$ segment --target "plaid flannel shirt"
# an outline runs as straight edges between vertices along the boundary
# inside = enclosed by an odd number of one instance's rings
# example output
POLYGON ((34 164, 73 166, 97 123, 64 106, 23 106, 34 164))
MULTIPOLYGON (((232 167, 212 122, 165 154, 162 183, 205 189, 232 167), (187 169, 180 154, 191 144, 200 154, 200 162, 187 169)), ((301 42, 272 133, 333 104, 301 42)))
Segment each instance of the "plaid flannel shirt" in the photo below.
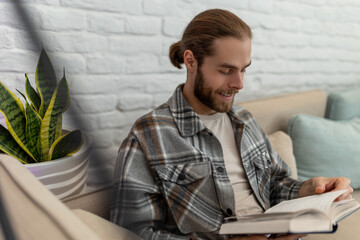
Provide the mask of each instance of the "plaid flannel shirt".
MULTIPOLYGON (((220 237, 216 234, 225 217, 233 216, 235 212, 234 193, 226 171, 221 145, 217 138, 205 126, 185 99, 182 93, 183 85, 179 85, 168 102, 137 120, 129 134, 120 147, 114 175, 114 189, 111 207, 111 220, 115 223, 131 230, 145 239, 215 239, 220 237)), ((289 168, 272 149, 268 139, 262 132, 250 113, 242 108, 234 105, 228 114, 230 118, 245 171, 252 189, 259 203, 264 210, 284 200, 295 198, 302 183, 291 178, 289 168)))

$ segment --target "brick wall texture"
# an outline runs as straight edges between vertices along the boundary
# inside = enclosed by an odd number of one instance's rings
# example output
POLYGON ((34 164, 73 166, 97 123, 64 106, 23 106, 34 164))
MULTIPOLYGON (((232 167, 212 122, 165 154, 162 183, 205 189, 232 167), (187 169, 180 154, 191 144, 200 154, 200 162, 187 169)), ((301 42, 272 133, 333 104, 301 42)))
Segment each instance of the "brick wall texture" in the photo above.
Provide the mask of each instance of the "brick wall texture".
MULTIPOLYGON (((13 90, 24 90, 24 73, 29 73, 32 83, 34 83, 34 74, 41 45, 47 50, 55 66, 59 80, 64 66, 71 91, 71 109, 66 113, 64 123, 67 128, 80 128, 92 137, 95 149, 101 157, 101 166, 112 170, 118 147, 136 119, 168 99, 177 85, 185 81, 186 71, 177 69, 171 65, 168 56, 168 47, 180 38, 186 25, 197 13, 210 8, 222 8, 232 11, 249 24, 253 31, 252 65, 247 71, 244 88, 237 96, 238 101, 247 100, 319 88, 327 92, 338 91, 360 85, 360 1, 356 0, 179 0, 105 0, 101 1, 81 0, 21 0, 36 28, 36 32, 41 36, 42 42, 34 45, 30 40, 30 35, 16 11, 11 0, 0 0, 0 81, 13 90), (82 119, 81 124, 77 124, 73 119, 82 119)), ((93 171, 99 167, 98 162, 90 164, 93 171)))

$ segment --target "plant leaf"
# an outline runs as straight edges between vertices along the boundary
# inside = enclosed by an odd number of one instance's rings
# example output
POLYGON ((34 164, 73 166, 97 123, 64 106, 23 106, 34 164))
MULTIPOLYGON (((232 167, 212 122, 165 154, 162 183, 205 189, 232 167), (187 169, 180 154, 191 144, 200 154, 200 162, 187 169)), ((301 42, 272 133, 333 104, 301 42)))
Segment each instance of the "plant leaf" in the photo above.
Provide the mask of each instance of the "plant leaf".
POLYGON ((74 153, 79 150, 82 144, 82 136, 80 130, 75 130, 64 135, 57 139, 52 145, 50 149, 49 154, 51 160, 60 158, 74 153))
POLYGON ((26 109, 25 107, 26 117, 26 139, 28 148, 33 154, 38 161, 39 159, 37 145, 38 140, 40 133, 41 123, 42 121, 40 117, 36 111, 27 103, 26 104, 26 109))
POLYGON ((36 91, 31 85, 27 74, 25 74, 26 79, 25 84, 25 89, 27 97, 30 99, 32 105, 37 112, 38 112, 41 104, 41 100, 39 95, 36 91))
POLYGON ((33 163, 34 161, 18 144, 11 135, 9 131, 4 127, 0 124, 0 150, 11 156, 15 157, 23 163, 33 163))
POLYGON ((37 88, 38 89, 41 101, 39 112, 40 117, 44 117, 44 115, 47 110, 50 103, 52 97, 57 85, 55 72, 50 60, 47 54, 44 49, 42 49, 39 60, 37 66, 35 76, 35 80, 37 88))
POLYGON ((24 108, 22 104, 18 98, 8 89, 0 82, 0 112, 2 112, 5 118, 6 124, 7 124, 8 130, 13 138, 22 149, 32 158, 36 161, 34 156, 32 154, 28 149, 26 143, 26 139, 25 130, 26 120, 24 112, 24 108))
POLYGON ((27 102, 26 96, 20 91, 17 89, 16 90, 17 92, 21 94, 25 101, 27 102))
POLYGON ((46 161, 50 160, 49 155, 50 146, 53 144, 55 137, 57 124, 60 117, 67 109, 70 103, 70 98, 69 89, 65 76, 61 80, 52 97, 50 103, 42 121, 39 140, 38 143, 39 152, 41 156, 42 161, 46 161))
POLYGON ((54 141, 60 137, 61 137, 62 131, 62 116, 60 116, 57 122, 56 128, 54 141))

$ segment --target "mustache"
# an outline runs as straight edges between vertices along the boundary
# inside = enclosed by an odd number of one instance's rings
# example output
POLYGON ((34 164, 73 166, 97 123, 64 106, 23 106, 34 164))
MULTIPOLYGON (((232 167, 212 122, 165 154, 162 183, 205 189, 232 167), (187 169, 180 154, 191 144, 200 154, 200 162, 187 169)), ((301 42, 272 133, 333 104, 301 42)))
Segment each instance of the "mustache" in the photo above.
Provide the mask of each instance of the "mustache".
POLYGON ((236 94, 240 91, 238 90, 232 89, 228 90, 218 89, 214 92, 216 93, 223 94, 236 94))

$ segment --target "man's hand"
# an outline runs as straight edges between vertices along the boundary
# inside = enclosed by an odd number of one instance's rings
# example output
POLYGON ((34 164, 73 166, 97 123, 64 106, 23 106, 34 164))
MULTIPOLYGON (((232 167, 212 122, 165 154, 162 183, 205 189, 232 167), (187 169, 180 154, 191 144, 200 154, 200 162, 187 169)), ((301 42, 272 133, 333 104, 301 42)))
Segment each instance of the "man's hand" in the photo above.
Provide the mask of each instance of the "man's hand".
POLYGON ((303 234, 304 235, 284 235, 272 238, 273 237, 267 238, 266 236, 262 235, 257 235, 245 236, 241 236, 241 235, 230 238, 232 240, 265 240, 269 239, 284 240, 296 240, 301 238, 302 237, 307 236, 303 234))
POLYGON ((348 191, 343 194, 336 199, 336 201, 338 201, 352 198, 351 194, 353 191, 352 187, 350 185, 350 181, 348 178, 340 177, 327 178, 325 177, 315 177, 306 181, 302 184, 298 194, 298 198, 317 194, 321 194, 327 192, 340 190, 347 189, 348 191))

